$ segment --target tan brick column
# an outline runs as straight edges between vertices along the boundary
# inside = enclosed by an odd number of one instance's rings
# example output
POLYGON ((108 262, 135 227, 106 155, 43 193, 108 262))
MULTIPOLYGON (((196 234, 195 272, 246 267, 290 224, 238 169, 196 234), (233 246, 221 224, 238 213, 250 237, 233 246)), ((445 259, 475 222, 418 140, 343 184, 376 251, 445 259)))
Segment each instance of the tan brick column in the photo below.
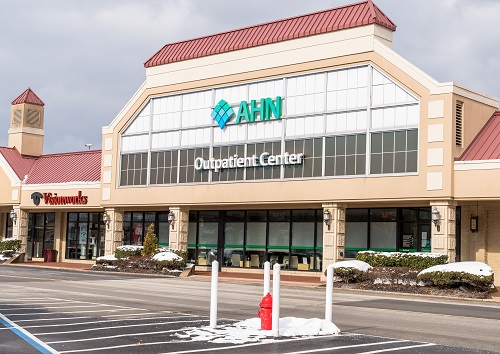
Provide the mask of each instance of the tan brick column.
POLYGON ((108 225, 106 225, 105 243, 105 255, 113 255, 117 247, 123 245, 123 211, 119 209, 113 208, 106 208, 105 211, 109 217, 110 221, 108 225))
POLYGON ((174 220, 170 226, 169 233, 169 247, 172 249, 176 249, 180 250, 187 251, 188 247, 188 240, 189 218, 189 209, 185 208, 177 207, 169 207, 170 211, 174 213, 174 220))
POLYGON ((17 216, 16 222, 13 226, 13 230, 12 237, 15 239, 21 239, 21 253, 26 253, 27 246, 28 226, 28 213, 20 208, 20 206, 12 206, 17 216))
POLYGON ((324 224, 323 229, 323 253, 322 272, 324 272, 330 264, 344 259, 345 255, 345 224, 346 204, 340 203, 327 203, 323 205, 323 212, 327 211, 330 215, 330 221, 329 225, 324 224))
POLYGON ((432 252, 444 254, 448 255, 448 262, 455 262, 456 252, 456 202, 450 201, 431 201, 430 203, 432 211, 435 207, 439 211, 440 217, 439 224, 439 228, 432 222, 432 231, 431 242, 432 252))

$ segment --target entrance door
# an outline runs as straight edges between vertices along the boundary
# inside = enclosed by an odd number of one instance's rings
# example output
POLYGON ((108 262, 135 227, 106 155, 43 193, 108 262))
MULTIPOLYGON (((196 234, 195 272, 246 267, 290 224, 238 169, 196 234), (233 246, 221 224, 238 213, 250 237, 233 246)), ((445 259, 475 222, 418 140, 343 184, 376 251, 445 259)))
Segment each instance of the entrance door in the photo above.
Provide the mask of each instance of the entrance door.
POLYGON ((43 258, 45 249, 54 249, 54 231, 55 213, 34 213, 29 215, 29 220, 27 248, 27 259, 38 258, 43 258))
POLYGON ((422 252, 431 252, 431 225, 432 224, 429 223, 425 224, 420 224, 419 227, 419 243, 420 249, 418 249, 422 252))

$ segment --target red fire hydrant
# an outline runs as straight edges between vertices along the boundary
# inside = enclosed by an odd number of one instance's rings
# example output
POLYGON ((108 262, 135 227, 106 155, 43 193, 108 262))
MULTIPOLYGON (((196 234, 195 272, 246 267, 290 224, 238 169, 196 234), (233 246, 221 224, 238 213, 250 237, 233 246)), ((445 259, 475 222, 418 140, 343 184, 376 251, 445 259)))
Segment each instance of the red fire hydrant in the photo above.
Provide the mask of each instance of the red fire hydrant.
POLYGON ((261 310, 257 311, 257 316, 261 318, 261 330, 272 330, 272 297, 269 292, 267 295, 263 297, 261 302, 260 305, 261 310))

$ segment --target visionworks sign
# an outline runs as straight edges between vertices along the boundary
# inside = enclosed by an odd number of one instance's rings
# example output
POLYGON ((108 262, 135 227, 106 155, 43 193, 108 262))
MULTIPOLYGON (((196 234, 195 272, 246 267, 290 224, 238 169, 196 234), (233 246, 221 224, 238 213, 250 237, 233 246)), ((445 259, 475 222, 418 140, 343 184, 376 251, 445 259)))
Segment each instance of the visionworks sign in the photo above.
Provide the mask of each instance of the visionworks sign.
POLYGON ((65 205, 69 204, 78 205, 84 205, 88 203, 88 196, 83 196, 81 191, 79 191, 77 196, 60 196, 56 193, 52 194, 53 193, 43 193, 35 192, 31 194, 31 198, 37 207, 40 203, 42 199, 45 205, 65 205))
MULTIPOLYGON (((277 96, 274 100, 270 98, 263 98, 258 101, 256 100, 251 100, 249 104, 247 101, 241 101, 238 108, 238 112, 236 116, 236 123, 249 122, 255 122, 258 118, 262 121, 270 120, 273 116, 277 119, 281 118, 282 114, 282 96, 277 96)), ((224 129, 225 125, 230 121, 235 112, 229 103, 222 99, 214 108, 211 115, 218 124, 221 129, 224 129)))

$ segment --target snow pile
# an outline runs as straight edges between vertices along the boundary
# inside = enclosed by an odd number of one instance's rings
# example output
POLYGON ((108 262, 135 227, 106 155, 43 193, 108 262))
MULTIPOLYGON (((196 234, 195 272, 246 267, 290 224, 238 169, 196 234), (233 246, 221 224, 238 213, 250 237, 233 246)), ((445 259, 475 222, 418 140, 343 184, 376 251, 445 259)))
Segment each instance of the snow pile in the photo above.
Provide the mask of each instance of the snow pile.
POLYGON ((108 255, 104 256, 101 256, 96 259, 96 260, 111 261, 117 260, 117 258, 113 255, 108 255))
POLYGON ((143 248, 143 246, 130 245, 127 245, 123 246, 119 246, 116 248, 122 251, 135 251, 139 249, 142 250, 143 248))
POLYGON ((418 275, 427 273, 436 272, 463 272, 474 275, 479 276, 489 276, 493 275, 493 271, 491 267, 484 263, 480 262, 472 262, 458 262, 440 265, 433 266, 429 268, 422 270, 418 275))
POLYGON ((412 253, 404 252, 380 252, 368 250, 364 251, 360 251, 357 253, 376 253, 376 254, 388 257, 401 256, 407 256, 409 255, 421 257, 435 258, 443 256, 444 255, 440 253, 420 252, 410 252, 412 253))
POLYGON ((333 268, 352 268, 365 272, 372 268, 369 264, 363 261, 357 260, 349 260, 347 261, 342 261, 334 263, 333 264, 333 268))
POLYGON ((162 252, 158 253, 153 256, 153 260, 160 261, 165 261, 178 260, 179 262, 183 258, 174 253, 169 251, 166 252, 162 252))
MULTIPOLYGON (((241 344, 251 342, 271 342, 273 337, 272 331, 260 330, 261 322, 260 318, 254 318, 229 325, 219 326, 215 329, 206 327, 187 329, 181 333, 176 333, 176 336, 183 339, 190 339, 194 341, 206 341, 214 343, 224 343, 241 344)), ((279 335, 285 337, 309 336, 324 335, 340 335, 341 331, 334 323, 315 318, 311 319, 307 319, 290 317, 285 317, 279 319, 279 335)))

